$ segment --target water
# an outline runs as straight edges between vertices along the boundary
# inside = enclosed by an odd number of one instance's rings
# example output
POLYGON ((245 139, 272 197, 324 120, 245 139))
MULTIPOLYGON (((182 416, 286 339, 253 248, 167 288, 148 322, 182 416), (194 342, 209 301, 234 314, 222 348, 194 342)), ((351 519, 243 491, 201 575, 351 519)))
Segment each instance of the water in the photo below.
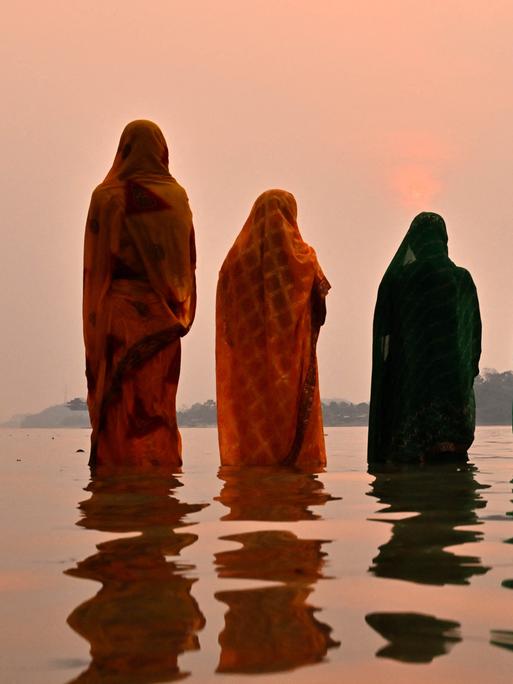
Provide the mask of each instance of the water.
POLYGON ((0 576, 1 682, 32 684, 147 684, 188 678, 191 682, 253 681, 268 682, 430 682, 513 682, 513 441, 510 428, 479 427, 469 467, 442 466, 371 475, 366 473, 364 428, 327 428, 329 470, 319 475, 268 469, 218 470, 216 432, 212 429, 183 429, 185 473, 164 479, 132 476, 90 482, 87 462, 88 430, 0 430, 2 489, 0 519, 3 548, 0 576))

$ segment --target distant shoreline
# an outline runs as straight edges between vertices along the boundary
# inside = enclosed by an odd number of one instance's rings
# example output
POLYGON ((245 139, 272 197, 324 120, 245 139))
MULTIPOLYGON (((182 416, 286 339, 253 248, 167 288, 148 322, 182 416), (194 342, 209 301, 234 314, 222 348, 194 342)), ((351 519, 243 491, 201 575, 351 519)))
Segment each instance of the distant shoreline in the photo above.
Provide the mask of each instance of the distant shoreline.
MULTIPOLYGON (((11 430, 21 431, 26 430, 67 430, 76 429, 91 430, 90 426, 46 426, 35 427, 7 426, 5 423, 0 425, 0 430, 6 431, 11 430)), ((179 425, 179 429, 217 429, 217 425, 207 424, 198 424, 194 425, 179 425)), ((324 429, 337 428, 342 427, 346 428, 361 427, 367 428, 368 425, 345 423, 347 424, 335 425, 324 425, 324 429)), ((511 422, 507 423, 476 423, 476 427, 511 427, 511 422)))
MULTIPOLYGON (((494 370, 487 370, 476 378, 474 385, 476 404, 476 426, 504 426, 511 425, 513 390, 513 371, 500 373, 494 370)), ((18 415, 1 424, 2 428, 17 429, 46 428, 50 429, 63 428, 89 428, 90 424, 85 399, 75 398, 69 402, 49 407, 35 414, 18 415)), ((355 403, 343 400, 322 400, 323 421, 325 427, 356 427, 368 426, 369 404, 365 402, 355 403)), ((208 400, 177 411, 178 427, 216 427, 217 423, 216 401, 208 400)))

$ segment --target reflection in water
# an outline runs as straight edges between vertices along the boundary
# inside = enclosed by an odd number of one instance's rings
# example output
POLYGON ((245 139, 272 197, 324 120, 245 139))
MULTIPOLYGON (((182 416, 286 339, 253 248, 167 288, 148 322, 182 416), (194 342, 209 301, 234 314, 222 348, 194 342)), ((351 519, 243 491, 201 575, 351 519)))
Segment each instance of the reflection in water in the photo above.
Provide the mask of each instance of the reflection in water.
POLYGON ((285 521, 313 520, 321 517, 307 509, 311 506, 324 506, 328 501, 337 499, 324 491, 324 485, 315 474, 295 469, 276 467, 242 467, 220 467, 218 476, 224 483, 220 496, 215 499, 231 510, 221 520, 252 520, 285 521))
POLYGON ((387 506, 378 513, 413 513, 408 517, 399 520, 380 518, 376 520, 393 524, 391 539, 379 548, 379 552, 369 570, 377 576, 433 585, 458 584, 468 584, 471 577, 485 573, 490 569, 483 566, 480 557, 459 555, 445 549, 450 546, 476 542, 482 540, 482 533, 455 528, 480 524, 474 511, 487 505, 478 492, 485 487, 474 480, 474 466, 467 464, 444 463, 420 467, 416 465, 406 465, 395 469, 369 470, 375 477, 370 494, 387 506))
POLYGON ((492 630, 491 635, 490 644, 513 651, 513 631, 503 630, 492 630))
POLYGON ((216 554, 216 563, 219 567, 218 574, 220 578, 236 578, 264 580, 287 583, 301 582, 311 584, 323 577, 322 568, 326 554, 321 548, 323 544, 330 543, 326 540, 309 540, 299 539, 291 532, 283 530, 259 531, 226 536, 221 539, 241 543, 243 548, 216 554))
POLYGON ((99 544, 97 553, 78 563, 76 567, 66 571, 68 575, 100 581, 104 586, 95 596, 76 608, 68 618, 69 625, 90 642, 92 661, 88 669, 73 680, 74 684, 100 682, 107 684, 131 682, 143 684, 180 679, 188 675, 180 672, 177 662, 180 653, 200 648, 197 633, 206 622, 190 590, 195 580, 186 576, 194 567, 184 563, 166 560, 195 542, 198 536, 190 533, 177 534, 172 529, 185 525, 184 517, 203 508, 206 504, 186 505, 170 495, 181 483, 171 475, 146 475, 139 473, 95 477, 88 487, 92 497, 78 505, 83 516, 77 524, 88 529, 122 533, 139 531, 141 535, 116 539, 99 544))
MULTIPOLYGON (((513 631, 505 630, 491 630, 490 644, 501 647, 513 651, 513 631)), ((509 589, 513 589, 513 579, 508 579, 502 580, 502 587, 509 589)), ((513 544, 513 538, 507 538, 504 543, 513 544)), ((513 511, 507 513, 508 516, 513 516, 513 511)))
MULTIPOLYGON (((290 531, 273 530, 243 533, 222 537, 227 541, 241 543, 241 548, 215 554, 219 577, 278 582, 278 586, 219 592, 215 597, 228 605, 224 628, 219 637, 221 651, 218 672, 233 673, 251 673, 283 671, 318 662, 324 658, 329 649, 340 645, 330 637, 332 628, 316 619, 315 614, 319 610, 306 603, 315 582, 322 577, 326 553, 321 548, 328 541, 300 539, 290 531)), ((221 468, 220 477, 225 483, 218 500, 231 510, 225 519, 236 520, 265 520, 290 521, 319 518, 307 509, 312 505, 322 505, 333 498, 323 491, 323 485, 314 474, 276 468, 253 468, 249 469, 221 468)))
MULTIPOLYGON (((504 588, 513 589, 513 579, 507 579, 503 580, 502 585, 504 588)), ((509 538, 505 540, 505 543, 509 544, 513 544, 513 538, 509 538)), ((513 517, 513 511, 509 511, 506 515, 513 517)), ((510 502, 513 503, 513 500, 510 502)), ((512 482, 513 484, 513 479, 512 482)))
POLYGON ((443 620, 427 615, 412 613, 373 613, 366 616, 366 622, 385 639, 390 642, 376 653, 376 657, 389 658, 403 662, 430 663, 435 657, 447 654, 454 645, 461 640, 459 632, 459 623, 447 620, 443 620))

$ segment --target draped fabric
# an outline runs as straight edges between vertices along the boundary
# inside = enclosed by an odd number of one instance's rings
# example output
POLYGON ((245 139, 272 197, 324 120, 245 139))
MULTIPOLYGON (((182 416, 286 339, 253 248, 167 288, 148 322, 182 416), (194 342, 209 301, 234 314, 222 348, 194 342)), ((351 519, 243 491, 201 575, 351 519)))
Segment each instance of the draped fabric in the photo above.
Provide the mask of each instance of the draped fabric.
POLYGON ((167 145, 160 129, 150 121, 139 120, 128 124, 123 132, 113 165, 106 178, 93 192, 85 232, 83 313, 89 410, 92 428, 90 464, 181 465, 181 444, 176 422, 175 400, 180 368, 180 338, 188 332, 194 319, 196 301, 195 278, 195 245, 191 211, 185 191, 169 173, 167 145))
POLYGON ((416 217, 380 283, 374 317, 373 334, 373 362, 368 445, 368 458, 370 462, 392 458, 412 460, 440 453, 454 452, 464 455, 473 441, 475 425, 474 378, 477 374, 481 348, 481 323, 476 288, 468 271, 455 265, 448 257, 447 232, 443 219, 435 213, 421 213, 416 217))
POLYGON ((268 190, 257 199, 243 228, 225 259, 219 275, 216 311, 216 361, 218 424, 221 460, 224 465, 247 464, 286 464, 323 465, 326 461, 316 357, 316 344, 319 330, 325 319, 325 297, 330 287, 318 263, 314 250, 302 240, 297 224, 297 209, 294 197, 283 190, 268 190))

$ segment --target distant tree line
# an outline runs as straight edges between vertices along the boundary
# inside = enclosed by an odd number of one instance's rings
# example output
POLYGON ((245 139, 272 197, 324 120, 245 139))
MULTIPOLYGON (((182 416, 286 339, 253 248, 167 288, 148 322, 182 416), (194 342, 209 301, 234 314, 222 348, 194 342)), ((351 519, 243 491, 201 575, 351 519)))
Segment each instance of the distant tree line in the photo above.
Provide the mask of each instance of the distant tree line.
POLYGON ((475 380, 474 387, 476 402, 476 422, 480 425, 511 425, 512 417, 513 377, 513 372, 509 371, 500 373, 492 369, 486 369, 475 380))
MULTIPOLYGON (((367 425, 368 419, 369 405, 365 403, 354 404, 346 401, 331 401, 330 403, 322 402, 323 419, 325 426, 363 425, 367 425)), ((213 400, 209 400, 203 404, 197 403, 187 409, 183 409, 177 413, 178 425, 185 427, 198 427, 215 426, 217 422, 216 404, 213 400)))
MULTIPOLYGON (((512 418, 513 382, 513 371, 508 371, 500 373, 492 369, 487 369, 476 378, 474 386, 476 402, 476 421, 478 425, 510 425, 512 418)), ((369 404, 365 402, 355 404, 347 401, 322 402, 323 419, 325 427, 344 426, 364 426, 368 425, 369 404)), ((178 422, 180 426, 191 427, 216 426, 216 404, 212 399, 204 403, 196 403, 188 409, 184 409, 178 412, 178 422)))
POLYGON ((364 402, 356 404, 345 401, 331 401, 328 403, 322 402, 323 423, 326 427, 347 425, 350 426, 365 426, 368 424, 369 410, 369 404, 364 402))
MULTIPOLYGON (((499 372, 488 368, 476 378, 474 386, 476 401, 476 421, 478 425, 511 425, 513 391, 513 371, 499 372)), ((16 416, 3 426, 28 428, 43 427, 55 428, 62 427, 89 427, 89 420, 85 399, 76 398, 64 404, 47 408, 37 414, 16 416)), ((340 426, 364 426, 368 424, 369 404, 364 402, 355 404, 347 401, 321 402, 325 427, 340 426)), ((189 408, 180 409, 177 413, 178 424, 183 427, 204 427, 215 426, 217 422, 216 403, 212 399, 202 403, 195 403, 189 408)))
MULTIPOLYGON (((367 425, 368 419, 369 405, 365 403, 354 404, 344 401, 332 401, 328 403, 322 402, 323 417, 325 426, 363 425, 367 425)), ((195 403, 189 408, 177 412, 178 424, 183 427, 201 427, 216 426, 217 422, 216 404, 214 400, 209 400, 204 403, 195 403)))
POLYGON ((177 420, 179 426, 188 427, 202 427, 217 426, 217 419, 216 402, 212 400, 208 400, 203 403, 195 403, 189 408, 182 409, 177 412, 177 420))

